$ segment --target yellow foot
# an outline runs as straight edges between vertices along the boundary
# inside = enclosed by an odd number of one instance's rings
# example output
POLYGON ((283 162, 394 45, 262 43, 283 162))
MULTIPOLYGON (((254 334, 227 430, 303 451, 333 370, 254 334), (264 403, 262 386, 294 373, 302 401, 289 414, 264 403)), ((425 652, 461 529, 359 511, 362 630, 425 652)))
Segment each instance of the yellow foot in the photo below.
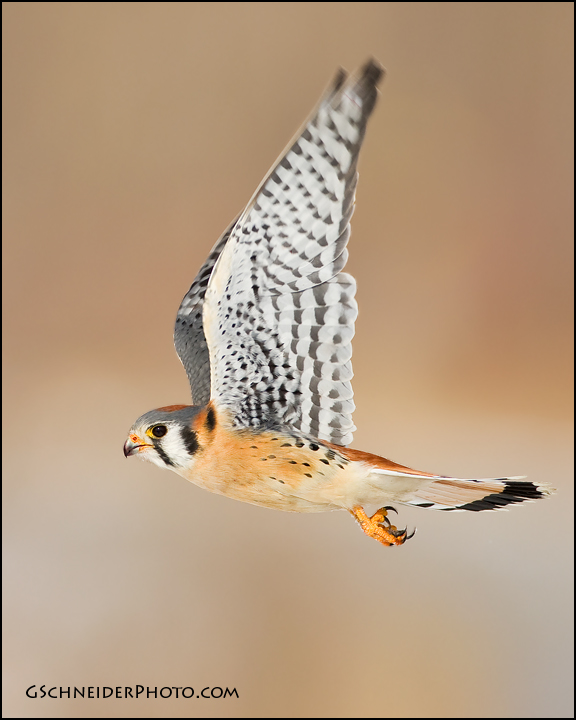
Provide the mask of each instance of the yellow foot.
POLYGON ((386 546, 397 545, 402 545, 414 535, 414 530, 409 536, 406 529, 399 531, 396 526, 392 525, 388 519, 388 510, 396 511, 393 507, 387 506, 380 509, 370 517, 367 516, 364 510, 361 506, 355 506, 350 512, 360 525, 365 534, 386 546))

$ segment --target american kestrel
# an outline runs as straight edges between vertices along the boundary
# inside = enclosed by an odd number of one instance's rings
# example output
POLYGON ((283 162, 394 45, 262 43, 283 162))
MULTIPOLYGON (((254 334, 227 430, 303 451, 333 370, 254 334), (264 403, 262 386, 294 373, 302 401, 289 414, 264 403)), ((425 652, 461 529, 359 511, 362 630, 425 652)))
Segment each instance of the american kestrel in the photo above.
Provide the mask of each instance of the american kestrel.
POLYGON ((123 451, 172 470, 204 489, 264 507, 295 512, 349 511, 367 535, 387 546, 402 545, 411 535, 391 524, 387 516, 391 502, 441 510, 490 511, 548 495, 550 488, 520 478, 458 479, 416 471, 378 456, 349 448, 353 436, 352 341, 357 312, 355 279, 344 272, 357 179, 357 160, 369 117, 375 104, 383 68, 372 59, 352 79, 340 70, 310 118, 270 170, 248 204, 219 239, 179 307, 175 328, 175 348, 188 375, 194 404, 166 406, 143 414, 132 426, 123 451), (363 507, 376 504, 382 508, 369 517, 363 507))

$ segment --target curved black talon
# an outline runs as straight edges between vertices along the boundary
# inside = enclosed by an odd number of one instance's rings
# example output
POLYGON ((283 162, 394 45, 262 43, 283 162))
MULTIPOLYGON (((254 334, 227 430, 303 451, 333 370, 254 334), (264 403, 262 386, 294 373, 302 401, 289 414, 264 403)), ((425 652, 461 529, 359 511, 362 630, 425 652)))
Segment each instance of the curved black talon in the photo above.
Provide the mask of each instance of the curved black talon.
POLYGON ((395 537, 401 537, 406 535, 407 533, 407 527, 406 527, 402 530, 389 530, 390 533, 395 537))
POLYGON ((409 535, 407 532, 407 528, 403 528, 405 529, 401 531, 397 531, 389 530, 389 531, 393 536, 400 539, 400 544, 404 544, 405 542, 413 537, 416 531, 416 527, 409 535))
POLYGON ((416 529, 415 527, 412 532, 410 534, 406 536, 405 541, 412 538, 415 535, 416 529))
MULTIPOLYGON (((379 523, 379 524, 384 526, 387 530, 391 527, 391 523, 388 517, 384 517, 383 521, 379 523)), ((390 506, 384 506, 384 507, 380 509, 386 512, 385 513, 390 510, 398 514, 398 512, 394 507, 390 506)))

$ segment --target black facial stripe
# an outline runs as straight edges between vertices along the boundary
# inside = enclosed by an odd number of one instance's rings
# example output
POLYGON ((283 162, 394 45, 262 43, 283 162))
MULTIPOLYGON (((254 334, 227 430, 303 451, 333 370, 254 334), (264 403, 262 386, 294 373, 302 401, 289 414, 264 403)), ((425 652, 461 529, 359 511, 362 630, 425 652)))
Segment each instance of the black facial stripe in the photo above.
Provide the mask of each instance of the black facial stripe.
POLYGON ((162 447, 161 442, 153 439, 153 443, 156 450, 158 454, 165 464, 173 468, 175 465, 167 454, 162 447))
POLYGON ((179 427, 181 436, 186 448, 191 456, 195 454, 199 447, 197 439, 196 433, 187 427, 185 426, 179 427))
POLYGON ((215 430, 216 424, 216 415, 213 407, 210 407, 207 414, 206 419, 206 427, 210 433, 215 430))

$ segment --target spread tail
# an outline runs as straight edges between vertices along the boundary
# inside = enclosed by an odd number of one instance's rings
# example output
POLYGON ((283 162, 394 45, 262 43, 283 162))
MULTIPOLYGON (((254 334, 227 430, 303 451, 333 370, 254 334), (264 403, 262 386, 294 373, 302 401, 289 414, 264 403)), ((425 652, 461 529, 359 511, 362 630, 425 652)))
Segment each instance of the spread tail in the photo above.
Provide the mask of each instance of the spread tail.
POLYGON ((414 470, 378 456, 349 448, 339 448, 340 453, 350 460, 360 461, 370 466, 369 482, 373 489, 378 490, 389 500, 414 505, 420 507, 447 511, 460 510, 478 511, 503 509, 515 504, 541 499, 553 494, 554 489, 548 485, 529 481, 522 477, 512 477, 492 479, 461 479, 435 475, 414 470))

